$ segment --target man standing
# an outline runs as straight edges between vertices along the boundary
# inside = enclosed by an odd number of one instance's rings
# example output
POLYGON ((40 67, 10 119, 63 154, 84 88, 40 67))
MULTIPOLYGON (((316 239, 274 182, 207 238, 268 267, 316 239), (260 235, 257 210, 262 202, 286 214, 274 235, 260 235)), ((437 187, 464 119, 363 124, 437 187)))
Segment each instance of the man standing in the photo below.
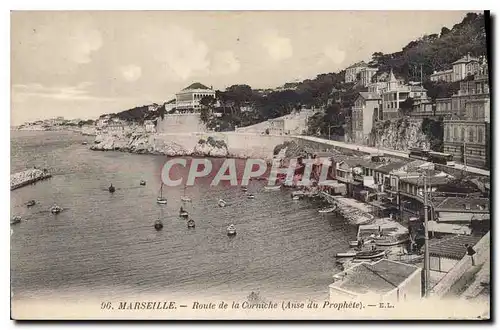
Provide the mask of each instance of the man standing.
POLYGON ((469 244, 465 244, 466 251, 467 255, 469 255, 471 258, 472 262, 472 266, 475 266, 474 256, 476 253, 476 252, 469 244))

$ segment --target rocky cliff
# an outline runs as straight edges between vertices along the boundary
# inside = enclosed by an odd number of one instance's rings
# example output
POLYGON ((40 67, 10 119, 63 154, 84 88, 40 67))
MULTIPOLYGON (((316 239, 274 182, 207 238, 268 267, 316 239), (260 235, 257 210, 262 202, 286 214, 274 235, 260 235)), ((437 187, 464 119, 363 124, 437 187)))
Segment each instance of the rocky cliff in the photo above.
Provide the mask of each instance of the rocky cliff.
POLYGON ((108 134, 96 136, 92 150, 107 151, 113 150, 118 151, 142 154, 152 154, 172 156, 198 156, 225 157, 229 155, 227 146, 224 141, 220 141, 210 137, 206 140, 200 139, 193 149, 172 141, 167 142, 155 134, 149 133, 133 133, 135 134, 119 135, 108 134))
POLYGON ((370 135, 370 146, 374 147, 385 148, 396 150, 406 151, 411 148, 417 148, 430 149, 430 143, 429 138, 422 130, 422 120, 405 118, 401 118, 394 120, 381 122, 377 122, 374 126, 370 135))

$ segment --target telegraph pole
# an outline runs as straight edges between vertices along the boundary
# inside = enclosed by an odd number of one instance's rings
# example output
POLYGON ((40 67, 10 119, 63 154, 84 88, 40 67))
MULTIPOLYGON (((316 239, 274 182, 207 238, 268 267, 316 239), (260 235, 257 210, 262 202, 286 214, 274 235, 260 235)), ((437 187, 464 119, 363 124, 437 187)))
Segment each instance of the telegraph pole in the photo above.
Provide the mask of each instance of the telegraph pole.
POLYGON ((424 257, 425 279, 425 297, 429 297, 429 293, 430 287, 429 283, 430 281, 430 271, 429 243, 428 219, 428 215, 427 180, 427 172, 424 171, 424 228, 425 232, 424 236, 425 240, 425 253, 424 257))

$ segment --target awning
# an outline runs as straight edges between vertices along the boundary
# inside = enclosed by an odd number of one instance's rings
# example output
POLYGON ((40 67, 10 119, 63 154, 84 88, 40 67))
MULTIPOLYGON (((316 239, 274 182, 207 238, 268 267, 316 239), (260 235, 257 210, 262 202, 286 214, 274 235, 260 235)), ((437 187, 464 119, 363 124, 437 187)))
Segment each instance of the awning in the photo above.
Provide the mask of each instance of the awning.
POLYGON ((489 221, 490 219, 490 214, 484 213, 470 213, 450 212, 438 212, 437 217, 438 217, 440 222, 458 222, 469 223, 473 221, 489 221))

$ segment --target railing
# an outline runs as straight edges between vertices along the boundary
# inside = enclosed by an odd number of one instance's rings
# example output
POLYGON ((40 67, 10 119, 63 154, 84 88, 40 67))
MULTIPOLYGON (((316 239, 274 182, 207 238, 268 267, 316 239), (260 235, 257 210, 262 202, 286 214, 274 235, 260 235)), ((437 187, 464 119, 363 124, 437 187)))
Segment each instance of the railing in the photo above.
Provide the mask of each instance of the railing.
MULTIPOLYGON (((467 271, 471 266, 471 257, 466 254, 432 289, 430 294, 435 297, 443 297, 451 288, 467 271)), ((490 231, 473 247, 476 252, 474 256, 474 260, 476 265, 480 265, 485 262, 490 254, 490 231)))

